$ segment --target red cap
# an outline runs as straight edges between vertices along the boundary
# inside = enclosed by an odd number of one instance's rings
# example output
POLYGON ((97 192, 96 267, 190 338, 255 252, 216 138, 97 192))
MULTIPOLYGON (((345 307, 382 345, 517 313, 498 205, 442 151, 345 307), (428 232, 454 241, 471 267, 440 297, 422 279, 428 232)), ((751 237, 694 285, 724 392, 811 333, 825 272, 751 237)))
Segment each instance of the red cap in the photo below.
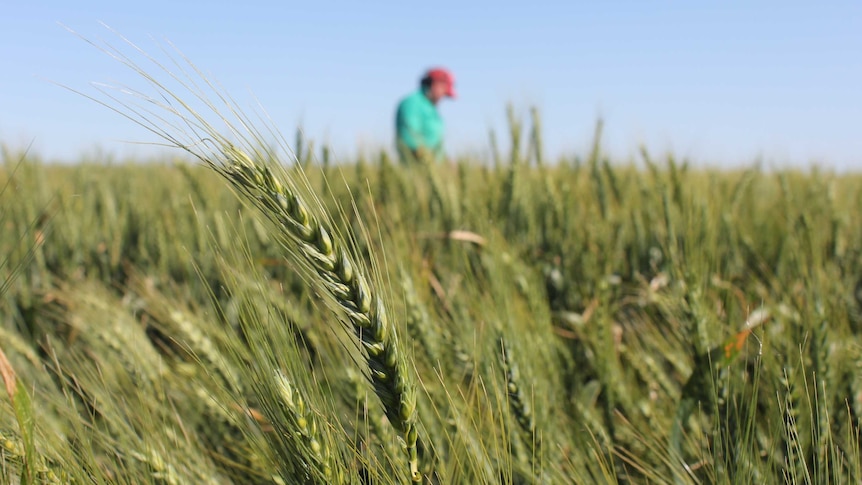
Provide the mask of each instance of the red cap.
POLYGON ((424 77, 434 82, 442 82, 446 84, 447 88, 445 93, 447 97, 456 98, 456 92, 454 87, 455 79, 452 73, 448 70, 444 68, 433 68, 428 71, 424 77))

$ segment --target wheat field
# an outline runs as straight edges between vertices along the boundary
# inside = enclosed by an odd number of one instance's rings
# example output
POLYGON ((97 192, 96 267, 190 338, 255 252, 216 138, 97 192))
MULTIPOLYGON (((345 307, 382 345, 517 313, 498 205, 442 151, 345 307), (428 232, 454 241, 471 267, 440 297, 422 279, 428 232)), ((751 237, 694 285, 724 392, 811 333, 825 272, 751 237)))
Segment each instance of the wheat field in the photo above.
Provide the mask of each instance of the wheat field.
POLYGON ((599 124, 591 153, 550 161, 543 156, 538 111, 522 122, 510 109, 509 150, 494 149, 490 160, 456 158, 449 163, 404 165, 386 155, 344 162, 295 142, 293 152, 271 147, 270 135, 236 111, 205 101, 222 126, 180 101, 202 93, 177 94, 126 57, 118 56, 173 102, 164 119, 109 94, 102 102, 177 145, 177 158, 151 162, 87 160, 68 166, 43 163, 36 154, 4 148, 0 179, 0 395, 0 482, 13 483, 293 484, 298 483, 858 483, 862 478, 858 421, 862 413, 862 292, 860 282, 862 176, 817 170, 711 169, 644 151, 637 160, 610 160, 602 152, 599 124))

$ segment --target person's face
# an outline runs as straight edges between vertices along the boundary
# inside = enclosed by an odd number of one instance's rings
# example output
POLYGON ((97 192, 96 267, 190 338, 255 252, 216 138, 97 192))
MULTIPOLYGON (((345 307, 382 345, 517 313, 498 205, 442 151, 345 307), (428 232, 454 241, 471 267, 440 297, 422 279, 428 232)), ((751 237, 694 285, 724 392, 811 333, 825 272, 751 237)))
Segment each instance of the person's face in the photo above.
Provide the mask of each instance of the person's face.
POLYGON ((428 98, 433 104, 437 104, 440 100, 447 96, 447 92, 449 91, 449 84, 444 81, 433 81, 428 92, 428 98))

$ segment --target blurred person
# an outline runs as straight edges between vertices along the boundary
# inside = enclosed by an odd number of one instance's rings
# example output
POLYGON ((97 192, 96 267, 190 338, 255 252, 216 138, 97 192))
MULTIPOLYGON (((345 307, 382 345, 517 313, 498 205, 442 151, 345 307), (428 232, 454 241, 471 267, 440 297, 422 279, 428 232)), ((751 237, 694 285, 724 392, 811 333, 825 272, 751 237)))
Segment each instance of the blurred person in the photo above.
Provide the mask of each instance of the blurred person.
POLYGON ((399 103, 396 114, 396 142, 399 155, 403 163, 428 160, 437 162, 444 160, 443 143, 444 125, 437 109, 438 103, 445 98, 456 98, 455 79, 451 72, 443 68, 434 68, 427 71, 421 79, 419 89, 403 98, 399 103))

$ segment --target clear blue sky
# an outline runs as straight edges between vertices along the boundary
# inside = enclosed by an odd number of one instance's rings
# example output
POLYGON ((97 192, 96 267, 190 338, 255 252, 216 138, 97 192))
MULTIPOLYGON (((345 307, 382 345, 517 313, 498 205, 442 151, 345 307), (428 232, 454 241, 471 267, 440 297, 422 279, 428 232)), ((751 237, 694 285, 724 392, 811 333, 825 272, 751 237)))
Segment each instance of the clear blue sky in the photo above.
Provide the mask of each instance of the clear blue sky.
POLYGON ((425 67, 444 64, 456 74, 459 100, 442 104, 449 152, 487 151, 489 127, 505 128, 504 106, 511 101, 524 112, 533 104, 542 110, 546 145, 550 154, 586 152, 597 115, 605 118, 605 147, 618 160, 633 156, 642 143, 658 156, 669 152, 705 163, 748 164, 759 157, 772 165, 821 163, 836 168, 862 170, 862 1, 621 1, 609 2, 555 1, 293 2, 233 1, 229 2, 52 0, 6 0, 0 11, 0 142, 19 148, 33 141, 37 154, 73 160, 96 149, 120 155, 146 153, 147 149, 124 141, 157 141, 153 135, 87 100, 54 85, 49 80, 87 91, 92 81, 126 81, 131 78, 121 66, 65 30, 58 21, 89 38, 121 43, 97 22, 106 23, 148 51, 158 53, 157 41, 170 41, 235 97, 243 108, 254 109, 255 96, 290 141, 300 120, 311 138, 330 141, 343 159, 358 150, 392 146, 393 109, 400 97, 414 89, 425 67))

